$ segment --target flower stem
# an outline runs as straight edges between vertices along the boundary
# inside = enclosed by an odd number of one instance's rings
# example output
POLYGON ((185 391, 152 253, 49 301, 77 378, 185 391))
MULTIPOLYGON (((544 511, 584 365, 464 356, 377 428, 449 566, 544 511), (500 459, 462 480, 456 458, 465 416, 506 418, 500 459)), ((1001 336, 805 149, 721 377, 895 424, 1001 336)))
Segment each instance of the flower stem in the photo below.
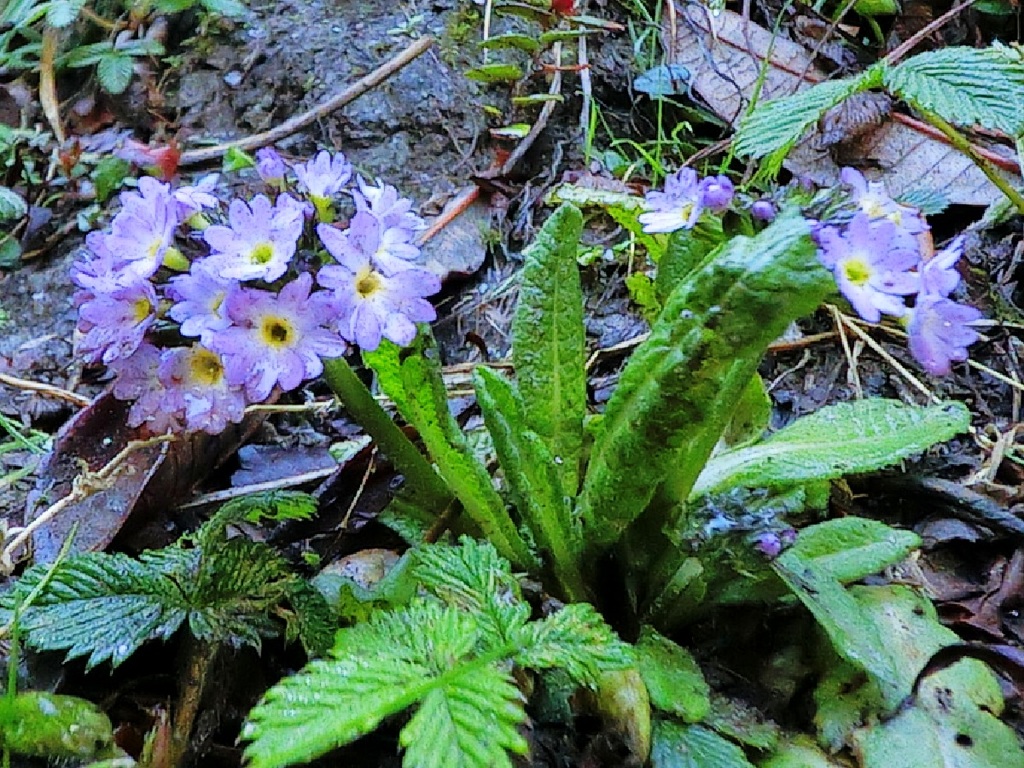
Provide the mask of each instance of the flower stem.
POLYGON ((915 103, 913 105, 920 113, 925 120, 943 134, 952 146, 966 155, 972 160, 993 184, 999 188, 1020 212, 1024 215, 1024 196, 1006 178, 1002 176, 992 163, 982 156, 965 136, 951 124, 937 114, 915 103))
POLYGON ((426 509, 441 512, 451 503, 453 496, 447 485, 422 454, 382 408, 344 357, 324 359, 324 379, 349 412, 372 438, 398 471, 404 476, 406 484, 426 509))

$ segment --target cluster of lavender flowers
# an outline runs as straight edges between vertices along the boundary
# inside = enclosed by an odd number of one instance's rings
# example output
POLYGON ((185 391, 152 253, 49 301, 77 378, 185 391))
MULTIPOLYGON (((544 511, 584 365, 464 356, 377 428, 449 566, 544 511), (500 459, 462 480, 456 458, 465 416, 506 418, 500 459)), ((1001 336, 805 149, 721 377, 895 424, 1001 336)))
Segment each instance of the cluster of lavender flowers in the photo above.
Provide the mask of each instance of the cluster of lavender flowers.
POLYGON ((818 229, 819 257, 824 265, 833 271, 840 291, 860 317, 870 322, 879 322, 883 313, 897 318, 907 327, 909 352, 931 375, 948 375, 953 363, 967 360, 967 347, 979 340, 979 334, 969 325, 983 317, 977 308, 957 303, 949 297, 961 282, 957 264, 963 253, 963 237, 957 238, 941 251, 933 252, 927 223, 921 212, 891 199, 881 182, 868 182, 860 172, 852 168, 841 170, 841 180, 850 190, 853 215, 843 226, 826 225, 818 229))
MULTIPOLYGON (((834 273, 838 288, 859 315, 868 322, 878 322, 883 314, 895 317, 907 326, 910 353, 932 375, 950 374, 952 363, 967 359, 967 347, 980 338, 970 324, 982 318, 979 310, 949 299, 961 280, 956 268, 964 244, 960 237, 940 252, 932 254, 927 223, 920 211, 892 200, 880 182, 868 182, 858 170, 845 167, 840 177, 850 192, 847 209, 838 224, 815 222, 820 261, 834 273)), ((724 175, 700 179, 693 169, 683 169, 666 179, 665 190, 648 192, 640 222, 647 233, 666 233, 694 227, 704 210, 720 214, 734 203, 734 187, 724 175)), ((766 200, 752 202, 749 213, 756 219, 769 222, 775 215, 775 206, 766 200)))
POLYGON ((207 177, 194 186, 176 188, 151 178, 140 178, 137 191, 121 193, 121 208, 107 230, 87 236, 87 254, 71 268, 79 314, 75 348, 86 362, 105 364, 114 375, 113 395, 131 403, 129 425, 148 427, 154 434, 180 430, 218 432, 243 418, 245 406, 266 401, 274 391, 289 391, 323 372, 322 358, 341 357, 353 344, 372 351, 386 338, 405 347, 417 336, 416 323, 433 321, 436 312, 426 298, 441 289, 438 276, 415 265, 419 250, 414 239, 424 224, 393 186, 353 179, 352 167, 341 153, 321 152, 310 161, 289 167, 273 149, 257 153, 257 170, 272 194, 231 200, 224 219, 220 201, 213 193, 217 176, 207 177), (302 247, 323 248, 333 259, 314 273, 299 270, 294 257, 302 247), (345 229, 334 225, 335 205, 350 195, 355 212, 345 229))

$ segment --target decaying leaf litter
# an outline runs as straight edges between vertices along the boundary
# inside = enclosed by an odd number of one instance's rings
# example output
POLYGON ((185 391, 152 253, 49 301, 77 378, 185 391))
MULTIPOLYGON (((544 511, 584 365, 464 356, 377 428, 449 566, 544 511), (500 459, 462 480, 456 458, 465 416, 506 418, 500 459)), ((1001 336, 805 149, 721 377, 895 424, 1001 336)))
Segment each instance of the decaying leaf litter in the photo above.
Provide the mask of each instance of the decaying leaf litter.
MULTIPOLYGON (((456 26, 471 10, 463 6, 370 19, 365 8, 352 8, 353 20, 337 21, 334 9, 287 4, 259 12, 259 21, 186 53, 176 89, 178 127, 199 137, 226 140, 263 131, 353 81, 426 30, 437 34, 438 44, 381 86, 277 146, 298 156, 322 145, 343 149, 365 173, 391 178, 429 214, 476 179, 484 198, 441 232, 433 257, 452 273, 439 327, 454 411, 471 426, 477 417, 463 360, 505 361, 514 296, 518 245, 544 216, 543 197, 564 180, 585 188, 632 191, 599 166, 585 164, 578 136, 580 73, 562 72, 565 103, 554 108, 525 159, 501 176, 502 144, 489 138, 479 106, 506 97, 500 89, 478 89, 462 77, 472 62, 460 60, 456 26), (484 267, 485 231, 495 215, 500 225, 492 259, 484 267), (300 43, 306 55, 283 54, 300 43), (311 13, 326 17, 326 24, 310 23, 311 13)), ((914 372, 913 363, 887 333, 864 328, 838 313, 819 313, 797 336, 780 339, 762 371, 773 395, 775 428, 829 403, 878 393, 922 404, 926 393, 969 403, 975 431, 917 460, 905 475, 858 478, 833 489, 834 510, 871 515, 920 531, 926 545, 890 574, 892 616, 867 630, 916 638, 880 665, 900 664, 907 686, 931 651, 956 640, 949 634, 924 642, 905 621, 929 610, 908 584, 935 600, 940 616, 966 640, 999 644, 1020 642, 1015 620, 1019 595, 1019 466, 1015 441, 1019 407, 1016 337, 1020 226, 1013 218, 970 231, 973 297, 1005 326, 988 329, 989 341, 972 349, 972 360, 997 372, 965 367, 950 378, 913 380, 894 367, 892 358, 914 372)), ((322 485, 319 517, 251 533, 284 547, 289 556, 337 556, 392 549, 398 540, 372 521, 394 491, 394 477, 342 412, 322 406, 255 419, 254 443, 321 457, 303 476, 330 469, 327 446, 346 459, 322 485)), ((3 343, 6 415, 51 433, 68 417, 73 405, 32 392, 18 381, 51 383, 94 396, 103 385, 71 357, 72 312, 63 222, 49 222, 29 241, 43 251, 4 277, 3 306, 12 319, 3 343)), ((807 724, 798 704, 814 663, 811 649, 789 641, 811 626, 793 611, 751 613, 736 609, 695 624, 685 637, 722 700, 714 700, 718 729, 741 702, 789 729, 807 724), (716 627, 728 619, 737 640, 723 648, 716 627)), ((754 74, 766 58, 788 56, 779 69, 811 81, 825 75, 810 56, 800 30, 817 17, 797 15, 780 26, 803 47, 781 55, 788 42, 765 43, 779 10, 754 9, 763 27, 747 27, 732 9, 710 16, 698 6, 686 6, 662 19, 666 55, 694 77, 685 89, 723 124, 733 123, 743 102, 715 103, 733 88, 748 98, 754 74), (729 88, 706 84, 710 72, 726 79, 729 88)), ((201 496, 177 512, 160 502, 233 486, 237 461, 221 443, 198 442, 135 471, 132 485, 162 462, 171 466, 149 504, 137 504, 135 489, 96 538, 122 552, 161 548, 210 513, 201 496)), ((587 235, 600 257, 584 270, 592 401, 606 400, 624 356, 647 330, 621 282, 639 263, 605 248, 616 241, 609 223, 595 216, 587 235)), ((868 169, 878 165, 887 184, 943 188, 953 202, 979 206, 999 197, 961 156, 933 140, 891 136, 917 128, 890 116, 847 149, 868 169)), ((39 687, 46 669, 60 672, 63 691, 115 702, 111 710, 133 739, 183 705, 174 679, 155 679, 147 663, 167 655, 165 646, 140 655, 134 670, 89 673, 44 656, 26 686, 39 687), (142 681, 143 694, 122 693, 142 681)), ((238 698, 204 703, 188 747, 199 764, 235 763, 240 753, 232 746, 240 721, 262 691, 237 680, 239 668, 260 667, 268 681, 302 662, 267 643, 261 659, 244 650, 207 673, 245 690, 238 698)), ((652 126, 656 110, 644 95, 626 93, 622 85, 640 72, 629 60, 626 33, 612 30, 588 38, 590 91, 615 129, 652 126)), ((535 761, 620 765, 626 761, 616 744, 630 740, 583 718, 576 733, 549 727, 536 715, 535 761)), ((837 154, 819 143, 802 143, 792 172, 834 183, 837 154)), ((992 33, 992 18, 963 11, 938 29, 946 44, 992 33)), ((159 126, 124 96, 92 108, 90 119, 108 109, 141 138, 159 126)), ((386 738, 347 749, 351 759, 374 765, 394 748, 386 738)), ((981 210, 957 209, 932 221, 939 231, 957 232, 981 210)), ((856 670, 837 659, 830 674, 837 686, 857 689, 856 670)), ((30 476, 5 488, 11 511, 21 510, 30 476)), ((870 766, 876 731, 863 731, 853 752, 870 766)), ((907 19, 898 16, 888 51, 915 34, 907 19)), ((625 22, 629 10, 593 6, 587 12, 610 21, 625 22)), ((37 491, 51 503, 61 496, 43 468, 37 491)), ((759 750, 749 716, 736 727, 748 749, 759 750)), ((869 611, 878 594, 854 594, 851 610, 869 611)), ((39 462, 27 448, 10 454, 17 466, 39 462)), ((771 63, 763 88, 786 88, 771 63)), ((799 582, 799 563, 785 562, 782 576, 799 582)), ((114 445, 126 437, 116 418, 108 424, 114 445)), ((89 465, 95 472, 118 451, 100 437, 108 456, 89 465)), ((998 692, 985 686, 977 695, 992 709, 998 692)), ((835 713, 834 723, 855 724, 858 712, 835 713)), ((972 727, 983 729, 961 702, 953 702, 972 727)), ((56 457, 71 465, 64 482, 73 479, 75 453, 56 457)), ((70 429, 67 436, 86 441, 98 433, 70 429)), ((700 731, 689 731, 692 750, 701 754, 700 731)), ((655 764, 674 765, 679 757, 655 754, 655 764)), ((249 458, 249 469, 265 470, 269 460, 249 458)), ((1014 178, 1013 155, 997 166, 1014 178)), ((732 752, 716 764, 742 764, 732 752)), ((308 394, 322 401, 326 392, 313 386, 308 394)), ((1014 692, 1005 686, 1014 723, 1014 692)), ((49 551, 56 556, 62 538, 56 535, 49 551)), ((69 133, 91 131, 86 120, 69 133)), ((999 147, 983 149, 999 161, 999 147)), ((707 141, 727 135, 709 130, 707 141)))

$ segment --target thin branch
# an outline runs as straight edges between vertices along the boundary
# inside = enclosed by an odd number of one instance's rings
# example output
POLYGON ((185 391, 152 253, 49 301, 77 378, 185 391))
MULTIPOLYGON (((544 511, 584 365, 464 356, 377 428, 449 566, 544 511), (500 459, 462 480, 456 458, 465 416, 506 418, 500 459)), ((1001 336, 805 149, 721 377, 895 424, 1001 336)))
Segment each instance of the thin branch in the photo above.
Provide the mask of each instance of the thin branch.
POLYGON ((415 41, 386 63, 337 94, 309 110, 293 117, 268 131, 217 145, 183 152, 179 160, 179 166, 199 164, 220 158, 227 150, 236 149, 248 151, 260 148, 279 141, 294 134, 329 114, 346 105, 382 83, 429 49, 434 43, 434 37, 426 36, 415 41))

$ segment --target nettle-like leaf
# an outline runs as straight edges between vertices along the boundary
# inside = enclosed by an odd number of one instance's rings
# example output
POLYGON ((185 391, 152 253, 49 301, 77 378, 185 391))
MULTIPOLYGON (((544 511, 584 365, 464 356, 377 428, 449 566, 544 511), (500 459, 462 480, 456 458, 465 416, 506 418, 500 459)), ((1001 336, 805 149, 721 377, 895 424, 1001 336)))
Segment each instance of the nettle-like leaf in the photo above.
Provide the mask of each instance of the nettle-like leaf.
POLYGON ((962 403, 952 402, 926 406, 917 406, 880 398, 872 398, 829 406, 798 420, 761 443, 720 454, 709 461, 694 485, 690 499, 736 487, 769 488, 838 478, 844 475, 873 471, 896 463, 967 430, 970 423, 970 413, 962 403))
POLYGON ((576 512, 583 522, 586 543, 597 549, 611 545, 628 525, 642 513, 663 481, 670 496, 684 500, 733 414, 734 405, 751 380, 768 345, 793 320, 815 308, 834 285, 831 275, 819 264, 807 221, 789 211, 754 238, 735 237, 673 290, 647 341, 634 352, 622 375, 599 427, 576 512))
POLYGON ((407 750, 405 766, 461 765, 468 768, 510 764, 505 749, 523 753, 527 746, 515 729, 525 718, 521 697, 508 669, 501 669, 497 659, 471 657, 479 639, 476 623, 468 613, 435 601, 416 600, 405 609, 380 614, 353 628, 340 631, 330 659, 311 663, 304 670, 273 687, 250 715, 241 737, 251 742, 245 753, 252 768, 270 768, 306 762, 373 730, 383 719, 418 704, 427 706, 427 715, 438 718, 435 723, 415 716, 399 736, 407 750))
MULTIPOLYGON (((157 558, 144 555, 138 560, 119 554, 88 553, 69 558, 56 568, 48 585, 21 614, 20 627, 27 644, 38 650, 66 650, 68 658, 86 657, 88 669, 108 660, 117 667, 145 642, 154 639, 168 639, 188 617, 188 603, 181 585, 167 574, 194 574, 198 569, 199 551, 173 550, 157 558)), ((14 588, 0 599, 4 620, 45 575, 50 567, 42 564, 28 569, 14 588)))
POLYGON ((509 643, 509 635, 528 621, 530 613, 529 605, 522 599, 519 586, 506 559, 502 558, 491 544, 463 536, 458 546, 436 545, 422 547, 415 552, 415 563, 413 573, 416 582, 446 603, 457 607, 473 615, 483 639, 492 646, 509 643))
POLYGON ((989 48, 950 47, 917 55, 885 71, 884 84, 893 94, 910 103, 935 113, 947 121, 964 126, 976 126, 1001 131, 1013 137, 1024 135, 1024 64, 1019 57, 1001 46, 989 48))
MULTIPOLYGON (((301 590, 299 578, 291 573, 286 562, 267 545, 239 537, 226 541, 205 541, 203 548, 170 547, 141 554, 137 560, 121 554, 88 553, 72 557, 58 565, 30 606, 22 610, 19 622, 27 644, 39 650, 66 650, 68 658, 87 657, 87 669, 109 660, 113 667, 119 665, 148 640, 166 640, 186 622, 195 637, 209 642, 260 647, 261 639, 279 633, 279 624, 271 615, 283 603, 291 602, 297 633, 310 653, 324 650, 323 624, 329 621, 330 611, 324 600, 301 590)), ((51 566, 41 565, 30 567, 10 592, 0 598, 0 617, 8 616, 45 577, 51 566)))
POLYGON ((780 165, 783 157, 826 112, 856 93, 875 87, 881 83, 882 70, 873 66, 856 78, 826 81, 789 96, 774 99, 760 104, 742 120, 734 140, 734 146, 739 154, 757 157, 772 156, 769 165, 780 165))
POLYGON ((659 719, 654 722, 652 747, 650 761, 652 768, 753 768, 753 764, 748 761, 742 749, 737 745, 706 727, 698 725, 683 725, 671 720, 659 719))
POLYGON ((47 8, 46 13, 46 23, 52 27, 61 28, 69 26, 76 21, 82 9, 86 5, 86 0, 52 0, 46 4, 47 8))
POLYGON ((241 739, 251 742, 244 753, 254 768, 274 768, 312 760, 373 730, 386 718, 412 707, 418 708, 399 735, 407 768, 512 766, 508 753, 525 754, 528 746, 516 729, 525 719, 524 700, 512 674, 514 664, 535 669, 563 669, 577 684, 594 685, 599 671, 628 666, 631 654, 590 605, 573 604, 540 621, 528 622, 529 608, 520 596, 509 563, 498 556, 494 546, 465 538, 459 546, 429 545, 417 550, 414 573, 429 593, 396 610, 378 612, 361 624, 339 632, 329 659, 312 662, 298 674, 279 683, 250 714, 241 739))
POLYGON ((544 439, 557 465, 562 487, 568 496, 575 497, 578 488, 583 436, 583 420, 586 414, 585 337, 582 292, 576 254, 583 223, 581 212, 572 204, 563 204, 548 219, 529 248, 524 251, 518 302, 512 328, 513 356, 518 390, 522 395, 527 425, 544 439))
POLYGON ((316 498, 309 494, 297 491, 276 490, 259 493, 249 494, 230 501, 221 506, 213 516, 202 528, 197 536, 201 540, 212 542, 222 540, 225 526, 246 522, 255 524, 265 521, 280 522, 290 520, 308 520, 316 514, 317 508, 316 498))
POLYGON ((520 666, 535 669, 564 669, 574 681, 593 688, 597 686, 599 672, 624 668, 632 664, 632 653, 628 646, 620 641, 592 606, 584 602, 566 606, 557 612, 541 620, 529 623, 515 633, 515 644, 520 649, 513 657, 520 666))

